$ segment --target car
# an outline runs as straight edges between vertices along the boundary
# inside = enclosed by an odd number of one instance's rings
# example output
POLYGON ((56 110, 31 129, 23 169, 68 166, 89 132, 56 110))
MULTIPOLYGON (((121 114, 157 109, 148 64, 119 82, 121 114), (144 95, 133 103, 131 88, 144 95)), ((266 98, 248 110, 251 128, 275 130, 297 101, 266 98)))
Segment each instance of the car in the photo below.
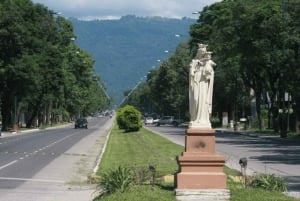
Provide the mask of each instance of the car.
POLYGON ((155 124, 156 125, 159 121, 158 117, 157 119, 153 119, 153 124, 155 124))
POLYGON ((164 116, 160 118, 156 124, 156 126, 165 125, 172 125, 178 127, 176 126, 180 126, 178 125, 184 122, 180 119, 175 119, 174 116, 164 116))
POLYGON ((144 123, 146 124, 144 125, 153 124, 153 117, 146 117, 144 123))
POLYGON ((88 122, 86 118, 80 118, 76 120, 75 123, 75 129, 79 128, 83 128, 87 129, 88 127, 88 122))

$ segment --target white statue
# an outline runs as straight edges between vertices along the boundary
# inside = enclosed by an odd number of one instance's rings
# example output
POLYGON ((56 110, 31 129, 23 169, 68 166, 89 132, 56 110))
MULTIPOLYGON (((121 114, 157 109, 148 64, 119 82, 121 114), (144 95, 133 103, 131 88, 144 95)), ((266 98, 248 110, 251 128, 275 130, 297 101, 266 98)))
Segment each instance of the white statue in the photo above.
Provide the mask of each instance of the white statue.
POLYGON ((212 110, 212 99, 214 76, 214 72, 213 68, 216 64, 211 60, 211 56, 212 52, 208 52, 206 49, 207 45, 199 44, 199 46, 197 54, 190 64, 190 80, 189 97, 190 115, 191 119, 189 127, 211 128, 210 119, 209 121, 212 110))

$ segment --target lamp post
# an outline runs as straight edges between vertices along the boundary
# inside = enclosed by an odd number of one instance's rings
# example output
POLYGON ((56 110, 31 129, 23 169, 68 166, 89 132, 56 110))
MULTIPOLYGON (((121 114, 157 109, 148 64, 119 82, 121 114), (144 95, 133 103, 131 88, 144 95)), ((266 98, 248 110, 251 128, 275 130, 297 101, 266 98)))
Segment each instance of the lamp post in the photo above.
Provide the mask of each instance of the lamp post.
POLYGON ((246 174, 247 162, 247 158, 244 157, 240 159, 239 162, 239 163, 241 167, 241 173, 244 178, 244 184, 246 187, 246 174))
POLYGON ((119 105, 119 107, 123 105, 121 104, 125 104, 124 103, 130 96, 137 88, 142 82, 143 80, 146 76, 142 77, 138 83, 133 87, 135 88, 132 88, 128 94, 127 93, 127 97, 126 95, 122 100, 119 105))
POLYGON ((192 14, 200 14, 202 12, 200 11, 196 11, 192 12, 192 14))

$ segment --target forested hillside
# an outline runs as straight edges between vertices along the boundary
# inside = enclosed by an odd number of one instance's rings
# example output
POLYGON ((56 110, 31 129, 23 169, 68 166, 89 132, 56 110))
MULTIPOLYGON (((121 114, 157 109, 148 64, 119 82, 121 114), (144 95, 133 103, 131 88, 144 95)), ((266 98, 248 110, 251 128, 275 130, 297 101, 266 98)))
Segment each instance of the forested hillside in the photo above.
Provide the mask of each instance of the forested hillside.
POLYGON ((79 46, 91 53, 96 62, 95 66, 96 70, 100 75, 107 88, 108 93, 116 106, 122 101, 124 91, 132 89, 147 73, 153 66, 159 66, 158 60, 162 60, 167 58, 181 41, 188 39, 190 25, 196 22, 194 19, 185 18, 181 19, 170 19, 158 17, 144 18, 129 15, 123 17, 119 20, 108 20, 82 21, 75 19, 70 19, 73 23, 77 39, 76 41, 79 46), (182 37, 175 37, 176 34, 182 37))

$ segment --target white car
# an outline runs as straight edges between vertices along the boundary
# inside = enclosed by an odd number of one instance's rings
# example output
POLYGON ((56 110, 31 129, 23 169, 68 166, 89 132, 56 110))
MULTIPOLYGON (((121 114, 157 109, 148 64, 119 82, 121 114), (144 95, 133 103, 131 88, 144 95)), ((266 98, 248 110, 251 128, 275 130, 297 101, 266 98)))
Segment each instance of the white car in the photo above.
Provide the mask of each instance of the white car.
POLYGON ((144 125, 153 124, 153 117, 146 117, 144 123, 146 124, 144 125))

